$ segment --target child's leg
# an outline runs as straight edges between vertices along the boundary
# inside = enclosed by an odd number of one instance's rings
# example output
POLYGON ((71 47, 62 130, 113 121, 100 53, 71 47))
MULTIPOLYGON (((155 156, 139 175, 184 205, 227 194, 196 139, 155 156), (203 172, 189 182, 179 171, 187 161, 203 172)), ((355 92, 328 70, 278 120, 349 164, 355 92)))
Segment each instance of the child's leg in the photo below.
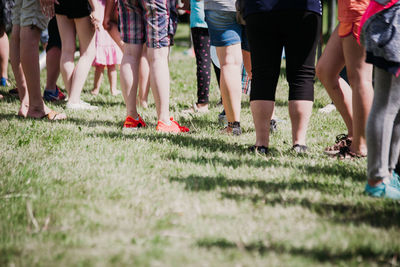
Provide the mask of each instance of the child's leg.
POLYGON ((170 81, 168 61, 169 47, 163 47, 159 48, 148 48, 148 58, 150 65, 150 73, 151 71, 150 79, 151 87, 156 105, 157 113, 158 120, 168 124, 170 123, 169 108, 170 85, 170 81))
POLYGON ((139 63, 142 51, 143 44, 132 44, 126 43, 124 46, 124 52, 121 64, 120 73, 120 77, 121 87, 127 110, 127 116, 132 116, 135 120, 138 116, 136 105, 136 99, 139 76, 138 74, 139 70, 139 63))
POLYGON ((96 66, 95 65, 95 69, 94 80, 93 89, 91 92, 92 95, 98 95, 102 81, 104 69, 104 66, 100 65, 96 66))
POLYGON ((56 15, 58 27, 59 28, 60 36, 62 44, 61 48, 60 69, 66 90, 69 96, 71 95, 71 84, 75 66, 74 63, 74 54, 76 47, 76 42, 75 44, 76 36, 76 32, 74 23, 72 19, 68 19, 65 15, 56 15))
POLYGON ((0 73, 0 78, 8 78, 7 70, 8 66, 9 48, 9 42, 7 34, 5 31, 4 27, 0 26, 0 73))
POLYGON ((139 97, 138 101, 139 105, 145 108, 147 108, 148 104, 148 97, 150 86, 150 70, 149 63, 147 57, 147 49, 146 45, 143 45, 143 49, 139 67, 139 97))
POLYGON ((208 110, 209 94, 209 89, 211 77, 211 67, 210 44, 208 30, 204 28, 193 28, 191 29, 196 62, 197 70, 196 74, 197 78, 197 102, 196 104, 198 108, 203 108, 205 111, 208 110))
POLYGON ((117 91, 117 76, 116 65, 108 65, 107 68, 108 77, 110 85, 110 91, 113 96, 117 95, 121 93, 118 89, 117 91))
POLYGON ((80 96, 86 79, 89 72, 96 53, 95 42, 95 31, 89 17, 78 18, 80 19, 74 19, 74 21, 79 40, 80 48, 80 57, 75 69, 72 79, 71 86, 71 92, 70 97, 68 101, 70 103, 76 103, 76 104, 80 102, 80 96))

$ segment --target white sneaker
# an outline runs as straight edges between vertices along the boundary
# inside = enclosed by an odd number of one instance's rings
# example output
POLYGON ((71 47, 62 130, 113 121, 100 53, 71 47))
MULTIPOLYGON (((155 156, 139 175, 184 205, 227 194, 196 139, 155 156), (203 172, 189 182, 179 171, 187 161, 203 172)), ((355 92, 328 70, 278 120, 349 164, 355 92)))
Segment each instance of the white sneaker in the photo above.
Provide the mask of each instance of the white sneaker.
POLYGON ((324 107, 319 109, 318 112, 321 113, 326 113, 324 114, 330 113, 335 110, 336 110, 336 108, 334 104, 329 104, 324 107))
POLYGON ((67 109, 74 110, 96 110, 99 108, 96 106, 94 106, 88 103, 81 100, 79 103, 73 103, 67 102, 66 107, 67 109))

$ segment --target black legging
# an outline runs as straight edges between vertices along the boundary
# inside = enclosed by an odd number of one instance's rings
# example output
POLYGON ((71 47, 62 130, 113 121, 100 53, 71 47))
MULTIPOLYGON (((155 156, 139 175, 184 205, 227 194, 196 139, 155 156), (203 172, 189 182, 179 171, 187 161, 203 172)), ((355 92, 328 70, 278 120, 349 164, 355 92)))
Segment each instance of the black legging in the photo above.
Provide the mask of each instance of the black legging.
POLYGON ((252 66, 252 86, 250 96, 250 101, 257 100, 266 100, 275 101, 275 94, 280 72, 282 51, 285 46, 287 80, 289 84, 289 100, 314 100, 314 91, 315 61, 316 49, 320 34, 321 20, 321 16, 313 12, 298 10, 283 10, 252 14, 246 16, 246 29, 250 46, 252 66))
POLYGON ((209 91, 211 76, 211 67, 210 44, 209 34, 207 28, 191 28, 191 30, 197 67, 197 93, 198 99, 197 103, 209 103, 209 91))

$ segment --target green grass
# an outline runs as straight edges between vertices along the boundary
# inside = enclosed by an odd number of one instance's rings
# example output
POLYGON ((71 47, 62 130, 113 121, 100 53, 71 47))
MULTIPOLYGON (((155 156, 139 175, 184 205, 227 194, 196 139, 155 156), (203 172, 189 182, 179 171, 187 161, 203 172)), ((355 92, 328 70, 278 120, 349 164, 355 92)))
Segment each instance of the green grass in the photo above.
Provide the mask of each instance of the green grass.
MULTIPOLYGON (((178 34, 178 44, 172 51, 170 66, 172 80, 171 111, 175 118, 192 129, 190 134, 168 135, 155 133, 156 115, 153 99, 149 108, 140 112, 150 127, 128 136, 120 132, 125 112, 122 98, 109 95, 108 82, 104 82, 100 96, 90 96, 93 72, 89 76, 82 98, 101 107, 98 111, 82 112, 67 112, 69 119, 61 123, 17 118, 16 113, 19 103, 2 88, 5 99, 0 102, 0 266, 267 266, 354 265, 398 265, 397 259, 400 254, 400 207, 398 202, 370 198, 363 195, 366 173, 366 160, 341 161, 323 156, 323 147, 332 144, 336 134, 345 132, 345 127, 337 112, 327 115, 318 114, 317 109, 330 102, 320 82, 315 83, 315 102, 308 134, 309 155, 297 156, 291 153, 291 130, 287 107, 288 87, 283 75, 280 80, 277 91, 277 116, 285 121, 278 125, 279 131, 271 137, 272 156, 264 157, 248 153, 246 148, 254 143, 255 135, 247 96, 243 97, 242 121, 244 133, 239 137, 221 135, 217 120, 221 107, 216 105, 220 97, 213 77, 211 97, 211 113, 184 117, 181 112, 196 98, 195 60, 182 54, 186 48, 187 27, 181 25, 178 34)), ((62 111, 65 104, 49 104, 56 110, 62 111)), ((42 72, 42 84, 45 80, 45 72, 42 72)))

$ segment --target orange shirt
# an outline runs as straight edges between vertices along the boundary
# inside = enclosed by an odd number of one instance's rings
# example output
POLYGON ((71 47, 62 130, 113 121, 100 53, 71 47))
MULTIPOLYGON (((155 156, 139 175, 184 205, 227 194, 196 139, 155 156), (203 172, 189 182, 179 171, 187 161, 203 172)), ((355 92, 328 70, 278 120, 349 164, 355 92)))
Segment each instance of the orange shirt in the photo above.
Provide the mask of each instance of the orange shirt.
POLYGON ((338 0, 338 18, 339 22, 359 22, 361 19, 363 15, 369 4, 370 0, 338 0))

